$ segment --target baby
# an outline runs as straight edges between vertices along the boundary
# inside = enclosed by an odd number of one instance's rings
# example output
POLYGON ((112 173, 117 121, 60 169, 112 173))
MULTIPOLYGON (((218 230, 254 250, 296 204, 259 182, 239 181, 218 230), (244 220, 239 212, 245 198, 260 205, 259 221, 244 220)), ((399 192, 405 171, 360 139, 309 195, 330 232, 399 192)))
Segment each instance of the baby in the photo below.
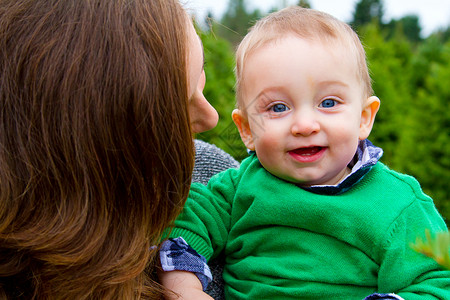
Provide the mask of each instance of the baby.
POLYGON ((162 283, 186 299, 198 299, 208 275, 206 260, 225 254, 224 280, 226 298, 231 299, 374 299, 450 299, 450 271, 441 270, 435 261, 413 251, 409 244, 428 229, 433 232, 446 231, 446 226, 430 198, 423 193, 418 182, 412 177, 397 173, 378 161, 383 152, 367 140, 381 101, 373 95, 363 47, 354 31, 346 24, 325 13, 298 7, 290 7, 270 15, 257 22, 239 46, 236 56, 237 94, 238 108, 231 113, 244 143, 251 153, 238 169, 230 169, 212 178, 206 186, 194 184, 183 212, 176 221, 169 240, 161 247, 161 263, 165 272, 160 275, 162 283))

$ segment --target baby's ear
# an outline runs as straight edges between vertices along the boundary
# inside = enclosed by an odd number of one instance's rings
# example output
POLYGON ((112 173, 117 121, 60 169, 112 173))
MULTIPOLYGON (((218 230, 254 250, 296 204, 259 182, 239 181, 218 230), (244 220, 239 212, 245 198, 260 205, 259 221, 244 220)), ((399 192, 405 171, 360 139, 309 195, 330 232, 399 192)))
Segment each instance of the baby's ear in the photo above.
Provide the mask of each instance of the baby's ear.
POLYGON ((366 139, 369 135, 372 129, 374 123, 375 117, 379 109, 380 105, 380 100, 375 96, 370 96, 364 103, 362 109, 361 115, 360 132, 359 139, 362 140, 366 139))
POLYGON ((248 120, 245 114, 239 109, 234 109, 232 113, 232 118, 239 131, 242 140, 246 147, 250 150, 254 151, 255 149, 253 138, 250 128, 248 120))

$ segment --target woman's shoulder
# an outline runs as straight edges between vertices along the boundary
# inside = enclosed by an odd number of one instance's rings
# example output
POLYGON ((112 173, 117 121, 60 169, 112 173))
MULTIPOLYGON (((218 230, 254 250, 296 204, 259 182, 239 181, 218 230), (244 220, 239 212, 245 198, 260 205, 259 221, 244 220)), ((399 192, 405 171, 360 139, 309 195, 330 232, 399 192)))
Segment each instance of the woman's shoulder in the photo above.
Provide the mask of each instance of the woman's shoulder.
POLYGON ((198 182, 204 184, 206 184, 212 176, 220 172, 230 168, 238 168, 239 164, 234 158, 223 150, 212 144, 199 140, 195 140, 195 164, 192 179, 193 182, 198 182))

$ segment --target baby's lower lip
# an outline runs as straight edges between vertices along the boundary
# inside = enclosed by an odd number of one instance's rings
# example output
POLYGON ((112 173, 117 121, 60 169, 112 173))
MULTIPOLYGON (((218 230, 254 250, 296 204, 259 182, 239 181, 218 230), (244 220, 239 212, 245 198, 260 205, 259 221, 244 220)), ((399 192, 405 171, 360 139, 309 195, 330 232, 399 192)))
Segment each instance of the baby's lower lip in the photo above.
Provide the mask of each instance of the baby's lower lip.
POLYGON ((313 162, 319 159, 323 154, 325 152, 327 148, 323 147, 315 146, 313 147, 299 148, 288 152, 295 160, 303 163, 312 162, 313 162))

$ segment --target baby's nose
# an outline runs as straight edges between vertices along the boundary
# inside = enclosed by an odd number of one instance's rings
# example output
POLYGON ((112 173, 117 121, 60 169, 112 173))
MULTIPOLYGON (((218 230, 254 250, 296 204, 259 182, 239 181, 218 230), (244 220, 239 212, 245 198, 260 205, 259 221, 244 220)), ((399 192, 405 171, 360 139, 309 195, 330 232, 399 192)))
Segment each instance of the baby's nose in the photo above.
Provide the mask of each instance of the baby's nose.
POLYGON ((311 114, 305 113, 303 114, 298 114, 295 118, 293 123, 292 124, 291 129, 291 133, 295 136, 308 136, 312 134, 317 133, 320 129, 320 125, 318 121, 314 116, 314 114, 311 114))

